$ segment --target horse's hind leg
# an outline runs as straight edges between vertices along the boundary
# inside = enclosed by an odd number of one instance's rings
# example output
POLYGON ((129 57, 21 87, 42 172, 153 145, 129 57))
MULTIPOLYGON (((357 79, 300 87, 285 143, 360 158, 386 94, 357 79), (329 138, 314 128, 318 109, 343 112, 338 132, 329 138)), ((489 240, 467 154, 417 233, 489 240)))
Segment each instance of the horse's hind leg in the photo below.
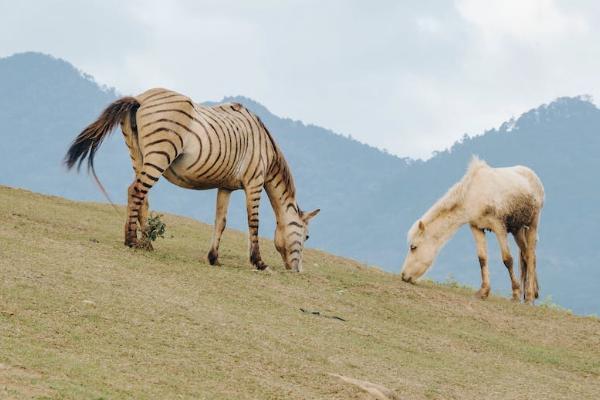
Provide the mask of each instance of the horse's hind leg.
POLYGON ((144 224, 147 217, 147 197, 150 190, 170 165, 171 159, 157 152, 144 157, 144 161, 136 180, 129 188, 128 195, 128 220, 126 226, 125 244, 131 247, 141 247, 137 239, 137 225, 139 220, 143 218, 144 224))
MULTIPOLYGON (((148 196, 145 197, 143 203, 136 210, 136 205, 133 201, 137 202, 140 197, 138 192, 136 192, 136 186, 137 178, 128 188, 127 196, 128 200, 127 212, 128 216, 125 225, 125 245, 131 247, 138 246, 137 229, 137 225, 136 228, 135 235, 129 233, 132 224, 138 224, 143 238, 144 240, 146 233, 146 229, 149 205, 148 196)), ((147 242, 147 247, 150 251, 152 247, 150 242, 147 242)))
POLYGON ((138 216, 138 221, 143 240, 148 250, 152 250, 153 248, 151 243, 148 239, 147 225, 149 209, 149 203, 148 196, 146 196, 143 204, 141 205, 138 216))
POLYGON ((490 292, 490 284, 487 253, 487 248, 485 236, 485 232, 475 226, 471 225, 471 230, 477 246, 477 250, 478 258, 481 270, 482 283, 480 289, 477 293, 476 296, 482 299, 487 298, 490 292))
POLYGON ((501 228, 499 227, 494 230, 498 241, 502 256, 502 260, 508 271, 511 282, 512 292, 512 298, 515 302, 520 300, 520 285, 514 273, 513 260, 508 243, 508 233, 504 227, 501 228))
POLYGON ((136 203, 141 199, 135 185, 139 180, 143 165, 143 157, 138 143, 137 130, 132 129, 132 124, 131 115, 128 115, 124 120, 121 125, 125 143, 128 148, 135 177, 133 183, 128 187, 127 196, 128 201, 127 210, 127 219, 125 223, 125 245, 131 247, 138 246, 137 227, 138 223, 143 236, 144 235, 147 218, 148 208, 148 200, 146 196, 139 208, 136 203))
POLYGON ((211 248, 208 254, 208 260, 211 265, 216 265, 218 262, 218 251, 221 238, 226 225, 226 216, 231 193, 231 190, 219 189, 217 196, 216 212, 214 230, 211 248))
POLYGON ((136 189, 136 185, 141 167, 142 169, 141 162, 132 158, 134 163, 135 179, 132 184, 128 187, 127 196, 128 201, 127 206, 127 219, 125 223, 125 245, 131 247, 137 246, 138 242, 137 231, 137 224, 139 223, 142 233, 144 232, 145 220, 147 216, 147 198, 144 199, 140 208, 135 203, 141 199, 136 189))
POLYGON ((134 210, 134 206, 133 202, 134 200, 135 188, 136 182, 135 181, 128 187, 127 196, 128 200, 127 211, 127 219, 125 223, 124 229, 125 233, 125 238, 124 245, 131 247, 136 246, 138 241, 137 236, 137 221, 139 213, 139 210, 134 210), (134 234, 130 232, 132 223, 135 228, 134 234))

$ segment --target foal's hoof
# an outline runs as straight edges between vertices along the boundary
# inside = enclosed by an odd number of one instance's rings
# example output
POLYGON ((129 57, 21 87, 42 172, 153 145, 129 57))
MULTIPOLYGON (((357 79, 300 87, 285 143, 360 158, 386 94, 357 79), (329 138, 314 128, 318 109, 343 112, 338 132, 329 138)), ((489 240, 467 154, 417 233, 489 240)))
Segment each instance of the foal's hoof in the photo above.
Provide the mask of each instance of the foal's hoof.
POLYGON ((516 302, 516 303, 520 302, 521 297, 519 293, 513 293, 511 301, 516 302))
POLYGON ((490 292, 490 288, 481 288, 480 290, 476 292, 475 297, 480 298, 478 299, 484 300, 488 298, 490 292))
POLYGON ((256 269, 261 271, 267 269, 268 267, 263 261, 259 261, 254 265, 256 269))

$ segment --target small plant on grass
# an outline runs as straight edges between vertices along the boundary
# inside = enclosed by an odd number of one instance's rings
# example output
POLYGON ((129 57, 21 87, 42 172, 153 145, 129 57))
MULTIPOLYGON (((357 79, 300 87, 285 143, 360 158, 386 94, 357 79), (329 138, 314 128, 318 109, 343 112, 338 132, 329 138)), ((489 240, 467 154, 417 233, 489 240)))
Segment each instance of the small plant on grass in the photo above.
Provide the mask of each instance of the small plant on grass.
POLYGON ((166 230, 166 224, 161 220, 162 214, 151 214, 147 220, 146 226, 142 234, 141 247, 148 250, 153 250, 152 242, 159 238, 164 238, 166 230))
POLYGON ((460 284, 451 273, 449 273, 446 278, 446 280, 442 283, 446 286, 453 288, 458 288, 461 286, 460 284))
POLYGON ((441 285, 456 289, 463 289, 473 291, 477 290, 475 288, 466 284, 461 283, 455 278, 453 274, 449 273, 445 281, 441 282, 440 281, 441 285))
POLYGON ((561 306, 553 302, 552 296, 551 295, 547 295, 544 299, 540 301, 539 306, 545 308, 556 310, 568 313, 568 314, 572 314, 572 311, 569 309, 561 306))

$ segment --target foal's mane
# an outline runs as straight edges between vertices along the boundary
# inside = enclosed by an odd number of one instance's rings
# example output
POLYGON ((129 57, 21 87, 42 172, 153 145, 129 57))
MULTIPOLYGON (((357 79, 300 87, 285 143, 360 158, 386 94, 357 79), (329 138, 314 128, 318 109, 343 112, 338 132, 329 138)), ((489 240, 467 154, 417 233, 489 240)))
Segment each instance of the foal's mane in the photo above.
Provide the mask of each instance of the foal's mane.
POLYGON ((414 223, 408 233, 409 242, 415 235, 418 229, 419 222, 422 221, 426 224, 452 212, 461 205, 473 179, 477 172, 483 168, 490 168, 488 164, 484 161, 479 159, 476 155, 471 160, 464 176, 456 183, 439 199, 432 206, 421 218, 414 223))

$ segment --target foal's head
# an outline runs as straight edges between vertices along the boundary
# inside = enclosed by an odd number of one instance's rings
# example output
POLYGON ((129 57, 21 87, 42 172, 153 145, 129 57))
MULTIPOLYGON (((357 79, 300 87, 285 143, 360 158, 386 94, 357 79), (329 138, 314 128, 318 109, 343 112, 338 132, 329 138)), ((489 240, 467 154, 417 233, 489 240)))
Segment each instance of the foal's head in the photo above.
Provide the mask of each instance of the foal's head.
POLYGON ((320 209, 309 212, 304 212, 298 208, 284 221, 278 221, 274 240, 276 249, 280 254, 285 264, 286 268, 296 272, 302 272, 302 254, 305 241, 309 238, 308 231, 308 221, 318 214, 320 209))
POLYGON ((429 237, 427 228, 421 219, 413 225, 408 234, 408 243, 409 249, 403 264, 401 275, 403 281, 413 283, 429 269, 433 262, 437 253, 438 248, 435 244, 433 238, 429 237))

